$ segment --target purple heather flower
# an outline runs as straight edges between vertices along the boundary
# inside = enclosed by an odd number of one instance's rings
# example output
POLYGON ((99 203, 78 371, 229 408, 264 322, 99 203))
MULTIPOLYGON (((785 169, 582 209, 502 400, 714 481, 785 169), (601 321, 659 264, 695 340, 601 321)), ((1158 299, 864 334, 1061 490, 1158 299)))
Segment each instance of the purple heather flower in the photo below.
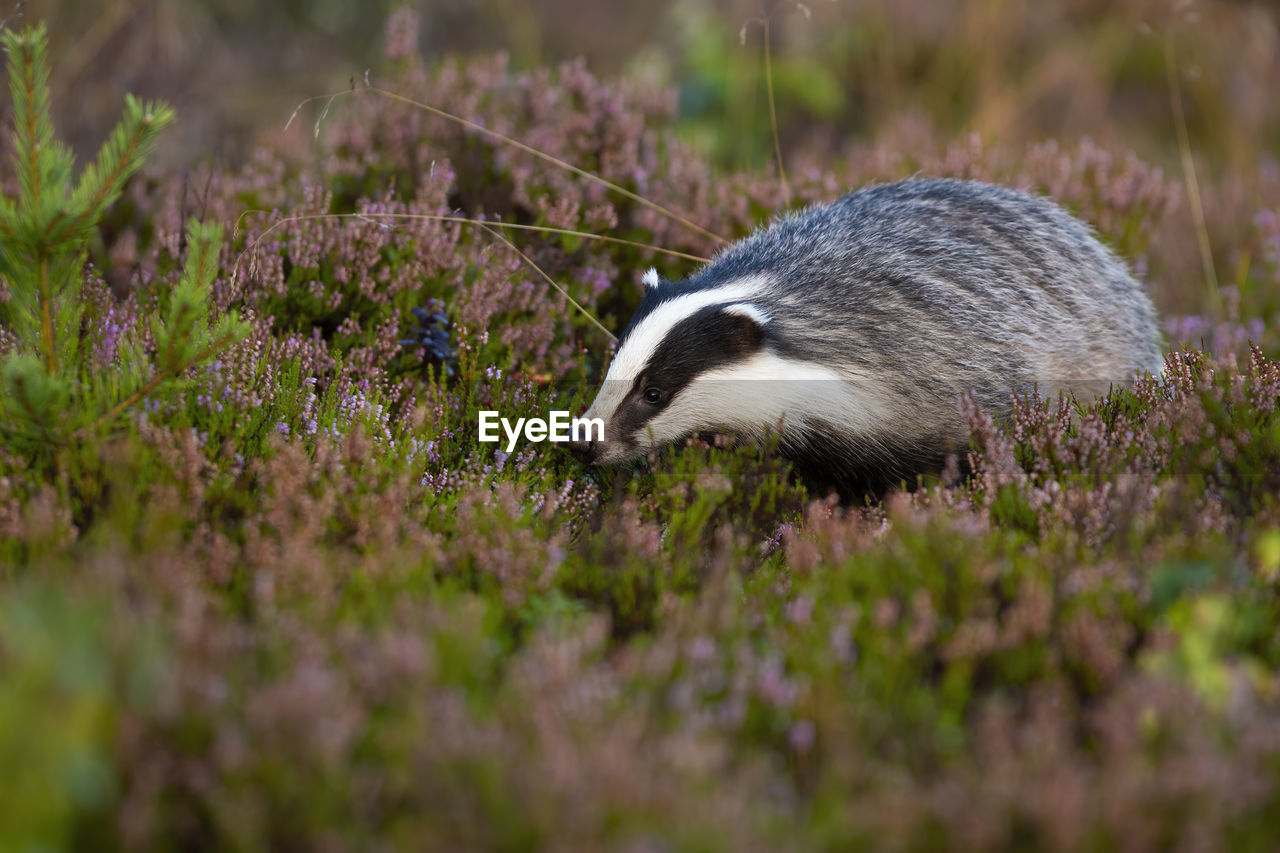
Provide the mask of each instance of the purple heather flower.
POLYGON ((801 719, 795 721, 790 728, 788 735, 788 740, 793 750, 799 753, 807 753, 812 747, 816 738, 816 728, 812 720, 801 719))

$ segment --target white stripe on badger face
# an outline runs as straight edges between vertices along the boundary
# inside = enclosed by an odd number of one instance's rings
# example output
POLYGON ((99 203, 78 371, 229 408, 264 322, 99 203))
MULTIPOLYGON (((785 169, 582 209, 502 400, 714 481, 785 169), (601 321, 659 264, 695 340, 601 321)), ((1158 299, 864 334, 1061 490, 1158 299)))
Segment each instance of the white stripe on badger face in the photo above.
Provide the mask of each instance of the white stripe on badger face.
POLYGON ((719 304, 749 300, 765 292, 769 283, 767 277, 759 275, 742 278, 718 287, 685 294, 660 305, 640 322, 623 343, 610 366, 599 394, 583 418, 602 418, 607 425, 619 406, 625 399, 636 377, 641 373, 652 354, 675 325, 704 308, 719 304))
POLYGON ((720 428, 758 437, 781 425, 786 434, 803 433, 815 419, 837 425, 850 434, 871 434, 896 419, 892 404, 878 393, 881 385, 870 378, 854 378, 819 364, 787 359, 764 349, 746 361, 709 371, 696 377, 670 404, 646 423, 639 436, 642 445, 656 446, 676 441, 696 431, 720 428))

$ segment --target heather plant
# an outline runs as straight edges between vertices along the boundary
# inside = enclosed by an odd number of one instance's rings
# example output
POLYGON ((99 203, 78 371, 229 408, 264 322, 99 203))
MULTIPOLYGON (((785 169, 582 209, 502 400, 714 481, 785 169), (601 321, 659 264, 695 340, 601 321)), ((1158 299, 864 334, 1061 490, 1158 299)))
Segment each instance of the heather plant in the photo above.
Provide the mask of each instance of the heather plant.
MULTIPOLYGON (((1182 189, 1158 165, 1104 139, 1037 143, 927 134, 853 145, 831 161, 787 161, 794 202, 833 198, 854 185, 916 172, 991 179, 1047 193, 1072 208, 1136 267, 1158 302, 1175 299, 1166 372, 1092 401, 1022 399, 1008 424, 968 407, 971 477, 957 470, 857 506, 810 494, 770 446, 705 435, 625 470, 586 469, 552 444, 479 442, 477 415, 580 411, 609 354, 609 340, 506 244, 463 219, 601 232, 706 256, 716 241, 549 162, 360 86, 311 128, 272 137, 240 163, 203 163, 188 176, 140 169, 93 229, 100 244, 76 269, 76 377, 100 381, 133 357, 154 378, 175 289, 194 268, 202 323, 239 315, 245 335, 120 411, 111 430, 66 444, 59 469, 41 464, 18 436, 0 437, 0 770, 7 781, 0 834, 36 848, 231 848, 886 849, 1269 848, 1280 812, 1280 504, 1280 367, 1275 358, 1276 205, 1261 165, 1257 197, 1205 172, 1206 217, 1218 252, 1238 252, 1222 318, 1170 291, 1200 273, 1198 256, 1184 254, 1182 189), (228 247, 188 229, 191 214, 229 230, 250 206, 228 247)), ((685 142, 673 92, 594 77, 581 63, 526 72, 495 58, 423 64, 412 47, 413 15, 403 10, 388 24, 389 91, 439 107, 596 172, 730 238, 784 206, 773 174, 721 172, 685 142)), ((638 245, 511 229, 505 236, 613 330, 639 302, 644 267, 678 276, 690 263, 638 245)), ((0 348, 33 345, 5 316, 0 348)), ((909 54, 927 38, 913 17, 909 54)))
POLYGON ((148 330, 155 357, 146 356, 141 339, 118 341, 112 370, 98 373, 82 342, 84 267, 89 242, 105 209, 120 195, 129 176, 137 170, 174 114, 167 106, 126 98, 125 115, 95 160, 71 187, 72 154, 54 139, 50 112, 45 30, 39 27, 3 33, 14 111, 13 164, 20 188, 18 198, 0 197, 0 273, 9 284, 1 316, 14 342, 0 358, 0 428, 16 450, 45 452, 78 434, 111 425, 124 411, 233 343, 245 331, 233 312, 209 322, 207 295, 218 268, 222 228, 191 222, 186 235, 190 247, 186 268, 148 330))

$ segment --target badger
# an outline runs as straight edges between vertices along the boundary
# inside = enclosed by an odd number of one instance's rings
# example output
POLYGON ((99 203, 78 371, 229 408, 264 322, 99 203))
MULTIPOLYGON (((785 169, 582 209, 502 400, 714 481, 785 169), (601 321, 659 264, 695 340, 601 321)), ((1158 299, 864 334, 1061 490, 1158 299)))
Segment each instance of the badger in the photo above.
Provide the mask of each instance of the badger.
POLYGON ((1010 417, 1016 397, 1036 392, 1045 398, 1065 391, 1085 400, 1162 367, 1162 345, 1153 304, 1126 267, 1084 224, 1048 199, 985 183, 948 179, 913 179, 861 188, 836 201, 787 215, 723 250, 687 279, 668 282, 649 269, 643 301, 621 335, 604 380, 584 418, 604 421, 603 437, 569 442, 570 451, 589 464, 622 464, 700 432, 726 432, 755 438, 776 432, 779 448, 807 481, 847 496, 875 494, 943 469, 949 457, 964 462, 969 435, 960 403, 966 395, 996 417, 1010 417))

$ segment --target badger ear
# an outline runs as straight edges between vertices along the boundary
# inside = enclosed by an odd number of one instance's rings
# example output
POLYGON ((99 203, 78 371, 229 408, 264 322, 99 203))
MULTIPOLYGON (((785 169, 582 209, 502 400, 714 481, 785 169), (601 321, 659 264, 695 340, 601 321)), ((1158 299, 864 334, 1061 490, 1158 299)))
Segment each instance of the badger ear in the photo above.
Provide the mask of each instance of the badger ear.
POLYGON ((656 268, 650 267, 644 274, 642 280, 647 289, 651 289, 659 287, 661 282, 656 268))
POLYGON ((770 319, 762 310, 755 305, 748 303, 736 303, 723 307, 721 310, 725 313, 732 314, 750 319, 759 326, 763 327, 769 323, 770 319))

